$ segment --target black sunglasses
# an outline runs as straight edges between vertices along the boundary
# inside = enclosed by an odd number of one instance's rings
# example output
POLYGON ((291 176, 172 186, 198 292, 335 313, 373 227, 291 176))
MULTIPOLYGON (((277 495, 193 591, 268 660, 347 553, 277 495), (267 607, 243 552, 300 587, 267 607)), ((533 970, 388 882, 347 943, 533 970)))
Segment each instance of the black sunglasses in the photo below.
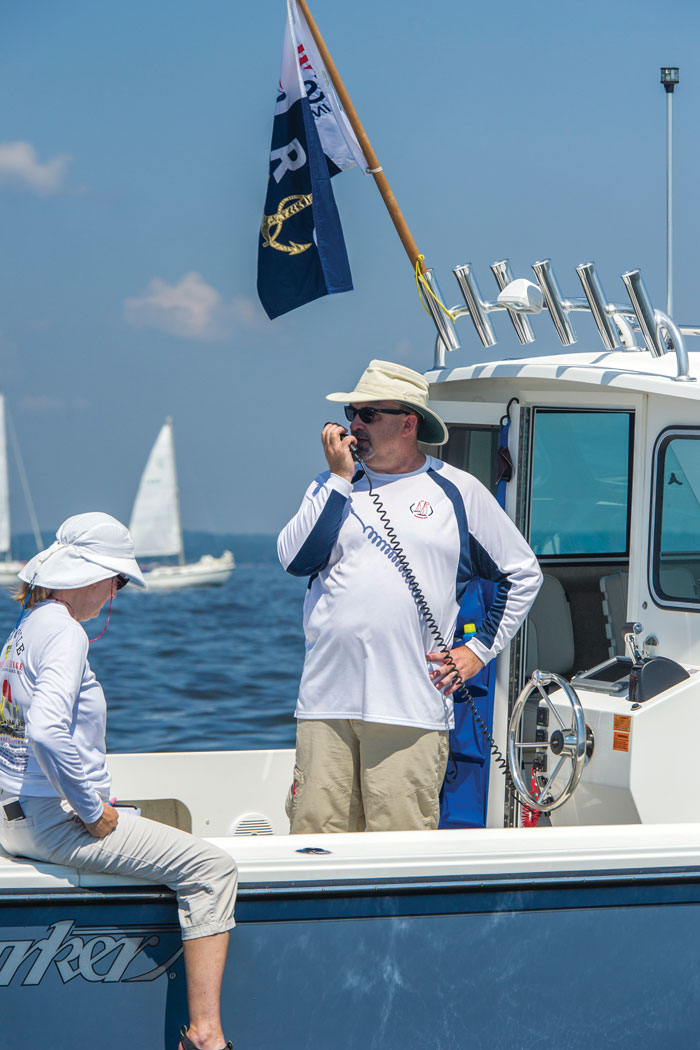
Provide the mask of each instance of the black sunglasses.
POLYGON ((121 590, 124 587, 129 583, 129 577, 123 574, 117 574, 116 579, 116 585, 117 591, 121 590))
POLYGON ((393 415, 404 414, 413 414, 407 410, 384 409, 369 407, 355 408, 350 405, 345 405, 344 410, 347 420, 352 421, 358 415, 364 424, 371 424, 375 419, 378 414, 389 414, 393 415))

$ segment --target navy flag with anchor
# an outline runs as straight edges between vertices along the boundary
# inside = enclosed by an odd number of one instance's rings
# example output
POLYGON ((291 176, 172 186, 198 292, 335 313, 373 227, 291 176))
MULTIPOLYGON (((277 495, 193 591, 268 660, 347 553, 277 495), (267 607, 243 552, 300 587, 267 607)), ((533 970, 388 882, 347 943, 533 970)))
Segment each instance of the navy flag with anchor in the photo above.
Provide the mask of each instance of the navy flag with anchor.
POLYGON ((287 0, 288 14, 280 79, 273 127, 268 185, 258 247, 258 293, 263 307, 271 319, 322 296, 352 290, 352 280, 342 230, 330 180, 338 172, 357 163, 366 172, 367 163, 335 95, 326 71, 296 0, 287 0))

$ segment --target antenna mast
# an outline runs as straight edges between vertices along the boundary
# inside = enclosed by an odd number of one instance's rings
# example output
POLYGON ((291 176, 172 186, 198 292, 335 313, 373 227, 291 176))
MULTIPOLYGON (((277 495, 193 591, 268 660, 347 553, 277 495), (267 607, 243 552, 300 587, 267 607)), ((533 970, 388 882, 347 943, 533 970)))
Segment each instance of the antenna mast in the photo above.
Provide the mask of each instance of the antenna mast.
POLYGON ((667 105, 666 138, 667 171, 666 186, 666 212, 667 258, 666 262, 667 278, 667 297, 666 312, 669 316, 673 317, 673 257, 672 196, 673 125, 672 120, 672 105, 674 89, 679 82, 679 67, 661 67, 660 74, 660 81, 665 88, 667 105))

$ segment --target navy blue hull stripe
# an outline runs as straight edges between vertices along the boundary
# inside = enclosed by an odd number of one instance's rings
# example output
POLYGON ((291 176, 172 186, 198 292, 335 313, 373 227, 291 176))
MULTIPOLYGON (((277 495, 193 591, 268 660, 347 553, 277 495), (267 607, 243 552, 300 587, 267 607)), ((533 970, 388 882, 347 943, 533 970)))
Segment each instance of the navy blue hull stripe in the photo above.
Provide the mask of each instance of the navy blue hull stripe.
POLYGON ((297 554, 287 568, 287 572, 295 576, 304 577, 321 571, 327 563, 332 549, 338 535, 348 497, 333 489, 312 530, 297 554))

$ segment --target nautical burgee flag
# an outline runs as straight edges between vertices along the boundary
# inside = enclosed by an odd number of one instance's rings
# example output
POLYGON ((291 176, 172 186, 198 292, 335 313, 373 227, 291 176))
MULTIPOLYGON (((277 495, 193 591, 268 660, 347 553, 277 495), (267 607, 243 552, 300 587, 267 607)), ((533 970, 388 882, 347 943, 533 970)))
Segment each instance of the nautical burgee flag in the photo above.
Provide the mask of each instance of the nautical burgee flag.
POLYGON ((356 163, 366 172, 368 164, 338 102, 303 15, 294 0, 287 0, 288 13, 280 79, 273 127, 268 185, 258 249, 258 294, 268 317, 274 318, 322 296, 352 289, 352 281, 342 230, 330 182, 332 176, 356 163))

